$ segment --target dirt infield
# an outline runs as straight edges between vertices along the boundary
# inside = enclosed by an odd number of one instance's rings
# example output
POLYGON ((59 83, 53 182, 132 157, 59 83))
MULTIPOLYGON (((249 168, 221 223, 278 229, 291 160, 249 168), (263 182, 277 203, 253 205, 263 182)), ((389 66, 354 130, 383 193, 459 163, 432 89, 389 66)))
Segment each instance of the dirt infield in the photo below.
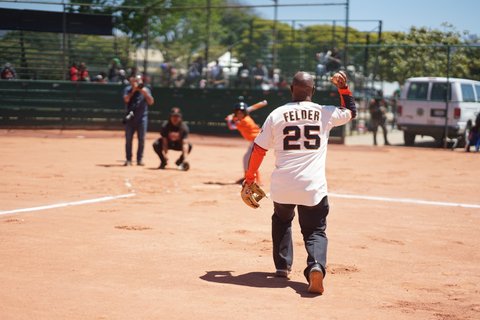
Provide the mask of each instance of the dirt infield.
MULTIPOLYGON (((295 258, 291 280, 274 278, 271 254, 270 223, 272 203, 267 199, 257 211, 246 207, 239 198, 240 187, 233 182, 242 176, 241 159, 246 147, 242 139, 192 136, 191 171, 155 170, 159 162, 151 147, 156 134, 148 133, 145 157, 146 167, 123 167, 123 134, 119 132, 73 131, 0 131, 1 158, 0 211, 0 319, 230 319, 436 319, 441 320, 480 319, 480 204, 478 170, 480 154, 425 148, 353 146, 330 145, 327 163, 331 208, 327 232, 329 239, 328 270, 323 297, 306 294, 306 283, 302 273, 306 256, 296 219, 294 225, 295 258), (132 196, 93 203, 83 203, 79 201, 122 195, 132 196), (60 204, 62 207, 23 212, 13 210, 60 204), (351 195, 383 197, 374 199, 342 198, 351 195), (450 206, 443 202, 478 205, 470 207, 450 206), (408 199, 424 200, 432 203, 417 203, 408 199)), ((267 187, 273 164, 273 156, 270 151, 262 167, 267 187)))

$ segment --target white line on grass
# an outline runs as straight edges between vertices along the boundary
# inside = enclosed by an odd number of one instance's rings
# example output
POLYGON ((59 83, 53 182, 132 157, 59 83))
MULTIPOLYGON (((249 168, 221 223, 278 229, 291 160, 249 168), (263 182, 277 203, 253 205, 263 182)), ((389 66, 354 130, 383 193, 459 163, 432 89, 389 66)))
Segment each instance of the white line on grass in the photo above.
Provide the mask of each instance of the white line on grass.
POLYGON ((18 209, 2 211, 0 211, 0 215, 12 214, 19 213, 37 211, 65 207, 82 205, 108 201, 135 196, 135 193, 130 193, 126 194, 112 196, 108 196, 97 198, 77 201, 60 203, 49 205, 34 207, 18 209))
POLYGON ((394 198, 373 196, 346 194, 329 193, 329 196, 340 198, 352 199, 367 200, 376 201, 391 202, 404 203, 426 205, 441 206, 456 207, 471 208, 480 209, 480 204, 470 204, 450 202, 443 202, 422 200, 418 199, 400 198, 394 198))

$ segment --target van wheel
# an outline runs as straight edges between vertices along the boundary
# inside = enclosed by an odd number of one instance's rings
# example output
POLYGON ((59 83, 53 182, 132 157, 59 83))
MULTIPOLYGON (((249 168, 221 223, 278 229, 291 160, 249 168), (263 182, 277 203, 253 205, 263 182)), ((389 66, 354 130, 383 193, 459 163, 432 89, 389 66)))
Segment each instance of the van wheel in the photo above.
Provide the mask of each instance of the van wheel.
POLYGON ((415 139, 416 135, 410 132, 406 131, 405 130, 403 134, 404 136, 404 142, 406 146, 413 146, 414 144, 415 139))

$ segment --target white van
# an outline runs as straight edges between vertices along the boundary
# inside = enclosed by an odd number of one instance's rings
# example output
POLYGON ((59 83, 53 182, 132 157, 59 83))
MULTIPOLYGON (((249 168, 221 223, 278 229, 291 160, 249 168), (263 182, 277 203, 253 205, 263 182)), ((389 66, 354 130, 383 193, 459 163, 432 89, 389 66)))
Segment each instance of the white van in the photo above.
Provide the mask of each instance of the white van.
MULTIPOLYGON (((417 77, 407 79, 402 89, 397 107, 397 125, 403 131, 405 145, 413 145, 415 140, 415 135, 429 136, 433 137, 439 144, 443 142, 445 134, 446 96, 447 78, 441 77, 417 77)), ((473 125, 477 114, 480 113, 480 81, 455 78, 449 78, 450 88, 450 99, 448 103, 448 138, 458 139, 463 145, 466 136, 473 125)))

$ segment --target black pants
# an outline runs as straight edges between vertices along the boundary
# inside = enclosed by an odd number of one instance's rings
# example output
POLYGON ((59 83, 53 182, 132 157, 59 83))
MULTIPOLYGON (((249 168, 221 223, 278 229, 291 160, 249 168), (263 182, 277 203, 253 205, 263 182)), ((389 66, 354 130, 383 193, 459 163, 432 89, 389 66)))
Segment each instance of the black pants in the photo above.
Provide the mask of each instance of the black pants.
MULTIPOLYGON (((166 165, 167 163, 166 159, 163 153, 162 152, 162 139, 157 139, 153 144, 153 148, 159 157, 161 162, 161 165, 166 165)), ((183 147, 182 143, 173 143, 169 142, 168 144, 168 148, 169 150, 182 151, 180 158, 176 160, 176 165, 178 165, 182 164, 184 160, 183 147)), ((192 148, 192 144, 190 143, 189 142, 188 154, 191 152, 192 148)))
POLYGON ((383 132, 384 143, 386 144, 390 144, 389 143, 387 135, 388 132, 386 126, 386 118, 376 119, 377 118, 372 118, 371 121, 371 128, 373 135, 374 145, 377 145, 377 135, 378 127, 381 127, 383 132))
MULTIPOLYGON (((299 222, 306 250, 308 255, 307 260, 307 267, 304 272, 308 281, 308 274, 313 264, 318 263, 321 267, 325 276, 327 248, 328 240, 326 234, 326 220, 329 210, 328 199, 326 195, 316 206, 308 206, 298 205, 299 222)), ((293 249, 291 224, 295 214, 294 210, 297 205, 289 204, 282 204, 274 202, 274 213, 272 217, 272 226, 273 258, 276 269, 291 269, 293 261, 293 249)))

